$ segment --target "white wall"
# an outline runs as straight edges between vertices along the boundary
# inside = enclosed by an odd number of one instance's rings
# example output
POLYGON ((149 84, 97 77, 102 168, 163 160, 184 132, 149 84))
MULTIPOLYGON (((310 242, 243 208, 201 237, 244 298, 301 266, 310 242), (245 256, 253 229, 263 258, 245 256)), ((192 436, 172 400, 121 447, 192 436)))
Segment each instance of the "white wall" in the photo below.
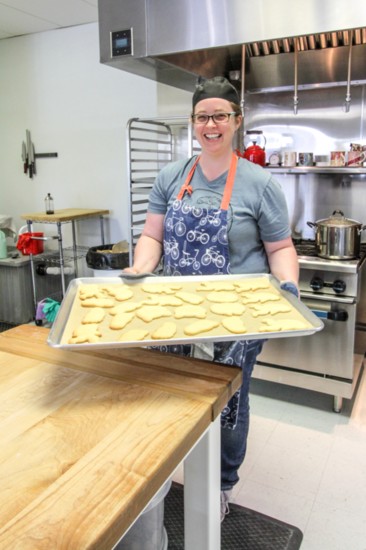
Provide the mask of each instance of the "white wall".
MULTIPOLYGON (((99 63, 99 40, 97 24, 86 25, 14 38, 0 41, 0 213, 12 216, 18 230, 25 222, 21 220, 21 214, 43 211, 45 195, 49 192, 53 195, 56 208, 105 208, 111 211, 107 225, 106 240, 111 243, 128 237, 126 146, 125 130, 128 118, 189 113, 191 95, 99 63), (57 152, 58 158, 36 160, 37 174, 31 179, 23 173, 21 146, 26 130, 30 130, 36 153, 57 152)), ((87 220, 78 224, 79 242, 90 246, 100 244, 99 223, 87 220)), ((48 234, 53 232, 53 226, 37 226, 37 230, 44 230, 48 234)), ((65 235, 69 239, 69 223, 65 235)))

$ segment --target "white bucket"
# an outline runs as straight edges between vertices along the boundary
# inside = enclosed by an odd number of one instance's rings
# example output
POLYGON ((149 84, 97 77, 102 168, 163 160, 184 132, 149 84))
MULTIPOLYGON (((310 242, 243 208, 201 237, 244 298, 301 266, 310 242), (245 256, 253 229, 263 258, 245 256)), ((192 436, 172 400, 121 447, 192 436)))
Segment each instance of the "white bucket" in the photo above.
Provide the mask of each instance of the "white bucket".
POLYGON ((136 521, 126 534, 115 547, 114 550, 167 550, 168 546, 168 539, 166 531, 164 527, 164 499, 171 487, 171 480, 167 481, 150 502, 136 521))

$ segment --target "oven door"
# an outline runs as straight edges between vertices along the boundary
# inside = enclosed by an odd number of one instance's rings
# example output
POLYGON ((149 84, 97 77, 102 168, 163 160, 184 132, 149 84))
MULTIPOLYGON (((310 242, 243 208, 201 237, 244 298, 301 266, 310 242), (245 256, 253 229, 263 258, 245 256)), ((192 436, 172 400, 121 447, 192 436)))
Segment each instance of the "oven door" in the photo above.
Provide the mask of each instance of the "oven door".
POLYGON ((342 379, 353 380, 354 360, 354 352, 356 309, 356 302, 351 298, 347 298, 319 295, 315 296, 305 292, 300 294, 302 301, 313 313, 322 318, 324 330, 309 336, 272 339, 266 343, 257 361, 258 364, 284 368, 307 373, 315 373, 342 379))

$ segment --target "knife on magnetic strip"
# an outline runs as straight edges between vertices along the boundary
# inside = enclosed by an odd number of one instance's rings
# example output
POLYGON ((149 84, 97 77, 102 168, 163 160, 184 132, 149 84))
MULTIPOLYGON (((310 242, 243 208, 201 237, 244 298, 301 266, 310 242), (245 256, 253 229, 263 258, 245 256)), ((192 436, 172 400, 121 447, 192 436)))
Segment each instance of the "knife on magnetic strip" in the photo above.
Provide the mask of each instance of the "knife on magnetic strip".
POLYGON ((31 140, 30 131, 26 129, 26 137, 27 157, 27 161, 29 172, 29 177, 32 178, 33 176, 33 169, 32 160, 33 152, 31 140))
POLYGON ((26 174, 28 169, 27 157, 26 146, 24 140, 22 143, 22 157, 24 173, 26 174))

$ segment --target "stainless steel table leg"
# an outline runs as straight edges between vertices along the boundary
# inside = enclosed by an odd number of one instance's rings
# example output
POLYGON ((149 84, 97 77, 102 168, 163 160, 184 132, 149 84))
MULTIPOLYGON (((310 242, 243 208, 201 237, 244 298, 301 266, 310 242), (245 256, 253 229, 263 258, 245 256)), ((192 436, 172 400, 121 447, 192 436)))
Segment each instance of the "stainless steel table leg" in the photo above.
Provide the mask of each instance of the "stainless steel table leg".
POLYGON ((58 245, 59 249, 60 267, 61 286, 62 288, 62 298, 64 297, 66 290, 65 280, 64 263, 63 247, 62 236, 62 226, 61 222, 57 222, 58 245))
POLYGON ((184 550, 220 550, 220 536, 221 532, 220 515, 220 442, 221 436, 219 415, 188 455, 184 462, 184 550))
MULTIPOLYGON (((33 292, 34 314, 34 318, 36 318, 37 306, 38 302, 37 298, 36 285, 35 276, 34 265, 33 254, 29 254, 30 267, 31 271, 32 292, 33 292)), ((33 227, 32 222, 31 220, 27 220, 27 228, 29 233, 33 233, 33 227)))
POLYGON ((343 399, 342 397, 338 396, 334 396, 333 407, 334 412, 339 413, 340 413, 342 409, 343 399))
POLYGON ((100 223, 101 233, 101 237, 102 245, 106 244, 105 243, 104 228, 104 220, 103 216, 100 216, 100 223))
POLYGON ((79 276, 78 275, 77 256, 77 252, 76 233, 76 229, 75 220, 72 220, 72 233, 73 249, 73 253, 74 267, 75 277, 79 276))

